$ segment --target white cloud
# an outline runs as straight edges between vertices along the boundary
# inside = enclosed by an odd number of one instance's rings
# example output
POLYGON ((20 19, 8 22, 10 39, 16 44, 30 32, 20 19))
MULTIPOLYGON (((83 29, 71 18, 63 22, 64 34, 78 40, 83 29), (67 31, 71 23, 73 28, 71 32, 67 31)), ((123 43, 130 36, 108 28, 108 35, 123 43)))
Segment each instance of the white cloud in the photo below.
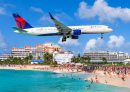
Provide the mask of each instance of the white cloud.
POLYGON ((106 43, 103 39, 99 38, 95 39, 90 39, 87 43, 85 47, 86 52, 87 51, 94 50, 106 50, 104 51, 108 50, 111 51, 112 50, 116 50, 120 48, 124 43, 125 39, 123 36, 118 36, 112 35, 109 37, 109 41, 107 42, 106 43))
POLYGON ((55 9, 55 12, 59 12, 63 10, 61 9, 55 9))
POLYGON ((4 8, 0 7, 0 14, 4 15, 5 13, 6 15, 6 10, 4 8))
POLYGON ((58 42, 58 44, 62 45, 63 46, 77 46, 81 44, 79 43, 78 40, 79 39, 75 39, 67 38, 65 42, 62 42, 62 36, 58 42))
POLYGON ((36 12, 43 13, 42 9, 40 8, 30 7, 31 10, 36 12))
POLYGON ((50 17, 49 14, 43 14, 43 15, 39 20, 40 23, 44 25, 49 25, 53 23, 53 22, 50 17))
MULTIPOLYGON (((44 13, 42 9, 40 8, 30 7, 31 10, 39 13, 42 13, 43 15, 39 20, 40 23, 44 25, 49 25, 54 24, 49 15, 49 13, 44 13)), ((71 20, 73 19, 64 12, 60 12, 62 13, 54 14, 53 13, 54 18, 61 22, 62 22, 62 20, 66 19, 71 20), (61 19, 61 20, 60 21, 60 19, 61 19)), ((54 11, 61 11, 61 9, 57 10, 54 11)))
POLYGON ((2 34, 0 32, 0 49, 6 48, 7 46, 7 44, 2 34))
POLYGON ((85 50, 89 51, 91 48, 95 48, 96 46, 96 41, 98 40, 94 39, 90 39, 87 43, 85 49, 85 50))
MULTIPOLYGON (((54 24, 50 17, 48 13, 43 13, 43 15, 40 19, 39 22, 43 24, 44 25, 49 25, 54 24)), ((54 14, 53 13, 54 18, 63 23, 62 20, 69 19, 67 20, 72 20, 72 18, 68 16, 65 12, 60 12, 62 13, 54 14)))
POLYGON ((62 19, 60 18, 65 19, 72 20, 72 18, 64 12, 59 13, 61 14, 56 14, 54 15, 55 19, 56 17, 62 19))
POLYGON ((74 14, 79 17, 81 19, 86 19, 95 18, 97 15, 98 17, 101 22, 103 21, 114 22, 116 18, 117 20, 118 18, 124 21, 125 22, 130 22, 130 9, 128 8, 114 7, 108 6, 108 3, 104 0, 97 0, 95 1, 93 6, 88 6, 86 2, 82 1, 79 5, 79 7, 77 13, 74 14))
POLYGON ((116 48, 117 47, 118 48, 124 44, 124 42, 125 38, 122 36, 117 36, 113 35, 108 38, 111 39, 107 42, 109 43, 107 43, 109 48, 112 49, 116 48))
POLYGON ((17 7, 15 5, 11 4, 0 4, 4 7, 17 7))

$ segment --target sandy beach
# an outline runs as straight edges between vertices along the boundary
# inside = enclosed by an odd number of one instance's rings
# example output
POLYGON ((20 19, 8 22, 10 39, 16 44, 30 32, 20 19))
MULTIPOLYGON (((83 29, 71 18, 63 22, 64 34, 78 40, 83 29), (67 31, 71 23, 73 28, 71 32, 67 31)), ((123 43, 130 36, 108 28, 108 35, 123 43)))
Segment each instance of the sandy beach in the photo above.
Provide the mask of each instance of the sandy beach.
POLYGON ((96 78, 97 75, 97 81, 98 79, 99 83, 102 83, 108 85, 112 85, 120 87, 125 87, 130 88, 130 84, 129 86, 130 80, 130 76, 128 75, 126 75, 125 80, 124 82, 121 78, 121 74, 118 78, 117 74, 111 73, 111 75, 105 74, 107 75, 103 74, 103 71, 97 71, 93 74, 95 75, 89 78, 87 79, 91 81, 91 78, 92 78, 95 83, 96 81, 95 77, 96 78), (105 81, 106 79, 107 83, 105 81))

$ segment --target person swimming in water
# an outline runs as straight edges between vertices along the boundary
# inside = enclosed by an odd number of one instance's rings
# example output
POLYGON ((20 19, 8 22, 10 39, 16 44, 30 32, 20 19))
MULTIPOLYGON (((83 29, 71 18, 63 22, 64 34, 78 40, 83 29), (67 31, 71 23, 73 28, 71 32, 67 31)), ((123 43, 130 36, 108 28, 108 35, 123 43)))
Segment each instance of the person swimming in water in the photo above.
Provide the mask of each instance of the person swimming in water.
POLYGON ((87 85, 86 88, 87 89, 88 89, 87 85))
POLYGON ((91 77, 91 85, 93 83, 93 79, 91 77))
POLYGON ((81 78, 78 79, 81 80, 81 78))
POLYGON ((85 82, 89 80, 87 79, 85 79, 85 82))

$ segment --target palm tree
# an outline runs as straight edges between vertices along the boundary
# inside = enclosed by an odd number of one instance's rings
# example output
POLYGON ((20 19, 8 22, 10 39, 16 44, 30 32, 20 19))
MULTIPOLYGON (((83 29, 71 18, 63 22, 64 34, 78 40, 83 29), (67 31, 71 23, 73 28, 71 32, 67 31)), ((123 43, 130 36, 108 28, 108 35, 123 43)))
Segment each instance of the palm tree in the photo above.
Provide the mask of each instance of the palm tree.
POLYGON ((37 59, 40 60, 40 56, 38 56, 37 59))
POLYGON ((52 60, 53 57, 51 53, 50 55, 48 52, 43 55, 44 61, 48 61, 52 60))
POLYGON ((17 64, 23 64, 23 62, 21 58, 19 58, 21 57, 17 58, 17 64))
POLYGON ((9 59, 5 59, 7 60, 4 60, 4 64, 10 64, 10 60, 9 59))
POLYGON ((28 56, 29 60, 32 60, 34 58, 32 57, 34 56, 30 55, 28 56))
POLYGON ((29 58, 30 57, 27 57, 23 58, 23 61, 26 63, 24 64, 28 64, 29 58))
POLYGON ((80 57, 80 53, 78 53, 78 57, 80 57))
POLYGON ((83 63, 85 63, 85 57, 80 57, 80 61, 83 63))
POLYGON ((91 58, 88 56, 87 55, 86 60, 88 60, 88 63, 90 63, 91 58))
POLYGON ((107 62, 107 59, 104 57, 102 58, 103 62, 107 62))
POLYGON ((0 60, 0 64, 3 64, 3 61, 0 60))
POLYGON ((13 60, 13 56, 11 56, 8 58, 11 62, 13 60))
POLYGON ((17 60, 18 60, 15 56, 12 61, 14 61, 11 63, 16 64, 17 64, 17 60))
POLYGON ((73 62, 78 63, 80 60, 80 58, 78 57, 74 57, 73 60, 73 62))

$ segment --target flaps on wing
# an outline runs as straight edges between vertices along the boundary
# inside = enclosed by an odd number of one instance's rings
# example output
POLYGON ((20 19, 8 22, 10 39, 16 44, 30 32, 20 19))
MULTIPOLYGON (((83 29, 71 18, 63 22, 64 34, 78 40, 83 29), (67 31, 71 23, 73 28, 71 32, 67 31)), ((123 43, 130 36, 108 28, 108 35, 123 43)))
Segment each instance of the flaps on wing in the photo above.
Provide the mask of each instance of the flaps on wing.
POLYGON ((19 31, 22 32, 28 32, 24 30, 16 27, 11 27, 14 28, 14 29, 19 31))
POLYGON ((54 18, 50 12, 49 13, 49 14, 51 18, 55 24, 55 26, 59 31, 60 33, 64 33, 72 31, 72 29, 71 29, 58 21, 54 18))

